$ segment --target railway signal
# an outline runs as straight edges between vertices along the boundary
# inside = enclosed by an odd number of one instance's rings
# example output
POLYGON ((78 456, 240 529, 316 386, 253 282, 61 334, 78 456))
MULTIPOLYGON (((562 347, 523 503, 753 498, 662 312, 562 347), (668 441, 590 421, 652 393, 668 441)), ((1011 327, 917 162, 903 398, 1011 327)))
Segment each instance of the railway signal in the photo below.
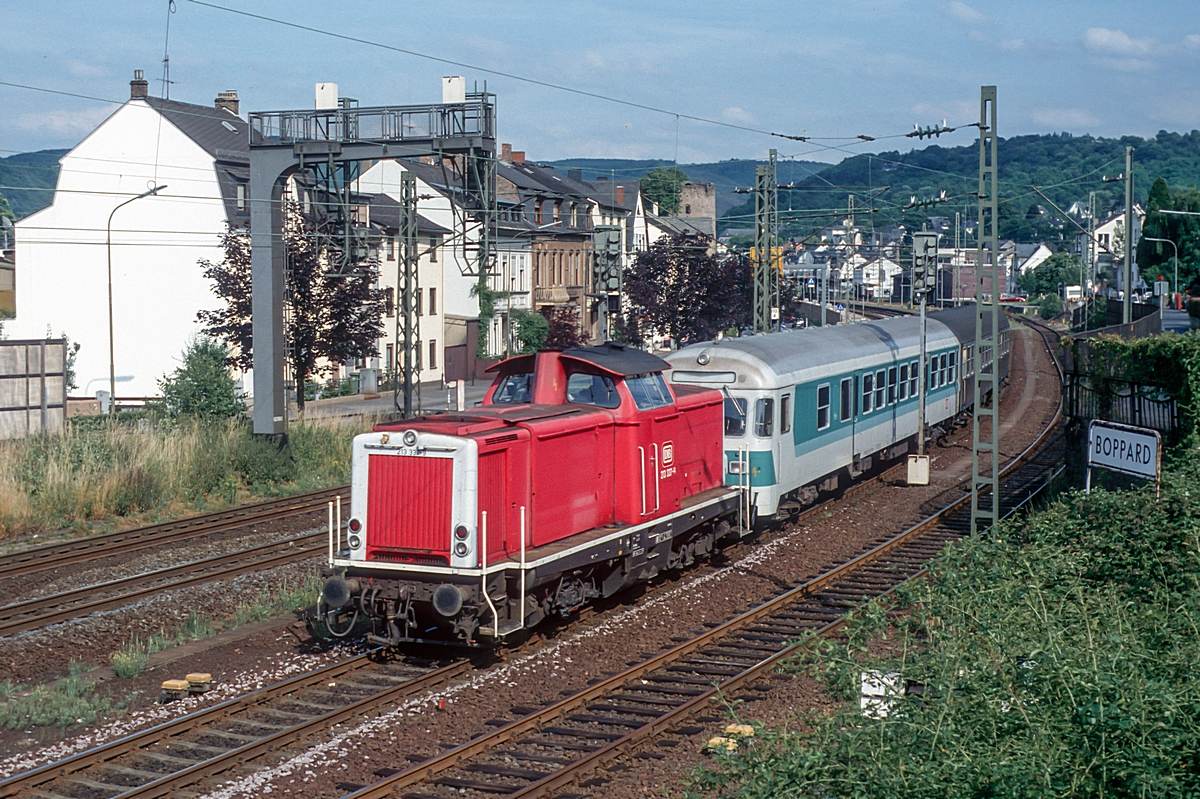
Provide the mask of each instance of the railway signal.
POLYGON ((924 450, 925 432, 925 396, 927 383, 926 308, 928 293, 936 288, 937 272, 938 234, 924 231, 913 234, 912 290, 914 299, 919 299, 920 317, 920 363, 921 377, 918 383, 918 413, 917 454, 908 458, 908 485, 929 485, 929 462, 924 450))

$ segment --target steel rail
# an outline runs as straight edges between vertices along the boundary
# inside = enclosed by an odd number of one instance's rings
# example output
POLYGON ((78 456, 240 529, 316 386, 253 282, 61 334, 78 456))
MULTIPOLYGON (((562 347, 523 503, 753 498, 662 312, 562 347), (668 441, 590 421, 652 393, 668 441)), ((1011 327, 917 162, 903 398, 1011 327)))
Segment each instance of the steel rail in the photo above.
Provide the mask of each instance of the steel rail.
MULTIPOLYGON (((918 563, 932 559, 950 539, 963 536, 961 520, 954 524, 950 517, 969 503, 968 493, 888 540, 825 573, 766 602, 709 631, 551 705, 421 763, 349 794, 345 799, 381 799, 395 795, 397 791, 432 780, 527 733, 545 732, 548 724, 558 721, 598 700, 684 660, 688 656, 823 591, 834 587, 843 579, 890 556, 900 556, 905 547, 915 547, 918 563), (929 538, 935 546, 920 546, 929 538)), ((804 642, 781 646, 758 662, 618 737, 601 733, 590 740, 611 740, 575 761, 529 782, 535 772, 501 768, 502 776, 527 781, 526 786, 491 785, 489 791, 514 798, 542 796, 570 784, 640 741, 677 725, 717 697, 769 673, 804 642)), ((1001 470, 1001 476, 1013 477, 1035 453, 1048 449, 1063 412, 1062 393, 1054 416, 1033 442, 1001 470)), ((1009 511, 1009 515, 1029 502, 1050 484, 1063 469, 1052 469, 1016 486, 1005 486, 1025 494, 1009 511)), ((924 575, 927 568, 920 567, 881 592, 864 598, 867 602, 891 592, 900 585, 924 575)), ((845 622, 847 614, 866 602, 846 607, 838 617, 812 632, 825 635, 845 622)), ((605 717, 574 717, 580 722, 590 719, 603 727, 605 717)), ((462 788, 478 790, 482 787, 459 781, 462 788)), ((631 726, 617 719, 607 726, 631 726)), ((457 783, 451 779, 445 783, 452 787, 457 783)), ((582 729, 577 737, 587 738, 582 729)))
POLYGON ((0 555, 0 579, 6 579, 124 553, 226 531, 324 509, 328 502, 338 496, 349 498, 350 486, 341 486, 292 496, 184 518, 179 520, 84 538, 55 542, 0 555))
MULTIPOLYGON (((274 700, 368 668, 383 653, 379 648, 366 653, 319 668, 150 728, 0 781, 0 799, 16 796, 57 779, 70 776, 97 766, 103 766, 123 755, 145 749, 156 743, 179 736, 262 706, 274 700)), ((159 796, 246 761, 291 740, 297 740, 317 730, 359 715, 371 705, 403 698, 461 676, 472 666, 468 660, 457 660, 368 697, 273 734, 121 794, 121 796, 159 796)))
POLYGON ((128 604, 165 590, 182 588, 282 565, 322 553, 328 535, 325 530, 263 544, 252 548, 67 591, 0 607, 0 636, 10 635, 128 604), (134 590, 124 590, 115 595, 93 599, 88 598, 115 589, 128 589, 137 586, 147 586, 134 590))

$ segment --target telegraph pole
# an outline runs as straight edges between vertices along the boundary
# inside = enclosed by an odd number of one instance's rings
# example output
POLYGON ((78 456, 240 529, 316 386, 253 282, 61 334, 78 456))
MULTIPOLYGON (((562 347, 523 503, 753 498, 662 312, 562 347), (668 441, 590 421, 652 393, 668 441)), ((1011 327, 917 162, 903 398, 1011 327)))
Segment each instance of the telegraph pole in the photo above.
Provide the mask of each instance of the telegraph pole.
MULTIPOLYGON (((981 90, 979 152, 979 215, 977 232, 975 338, 973 349, 974 396, 971 504, 971 532, 976 533, 994 526, 1000 518, 1000 489, 999 456, 1000 430, 999 408, 1000 312, 1001 271, 999 267, 997 157, 997 92, 995 86, 982 86, 981 90), (983 398, 990 393, 991 405, 985 408, 983 398), (983 495, 990 492, 990 499, 984 504, 983 495), (985 305, 985 295, 990 292, 990 302, 985 305)), ((922 371, 928 366, 922 362, 922 371)))
POLYGON ((1125 156, 1125 233, 1123 275, 1122 282, 1124 291, 1123 312, 1123 323, 1128 324, 1132 322, 1132 254, 1134 245, 1133 236, 1133 169, 1132 165, 1133 147, 1127 145, 1125 156))
POLYGON ((775 267, 775 257, 778 216, 777 150, 770 149, 768 164, 756 166, 755 187, 755 246, 752 254, 753 276, 753 333, 775 332, 779 330, 780 304, 780 277, 775 267))

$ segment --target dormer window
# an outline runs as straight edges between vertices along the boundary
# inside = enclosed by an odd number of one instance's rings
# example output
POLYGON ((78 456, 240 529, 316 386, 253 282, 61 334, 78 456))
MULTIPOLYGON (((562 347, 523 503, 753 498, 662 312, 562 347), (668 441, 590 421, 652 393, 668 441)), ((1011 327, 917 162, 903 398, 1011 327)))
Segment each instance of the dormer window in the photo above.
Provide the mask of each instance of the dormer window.
POLYGON ((236 210, 243 213, 246 209, 246 184, 239 183, 236 187, 236 210))

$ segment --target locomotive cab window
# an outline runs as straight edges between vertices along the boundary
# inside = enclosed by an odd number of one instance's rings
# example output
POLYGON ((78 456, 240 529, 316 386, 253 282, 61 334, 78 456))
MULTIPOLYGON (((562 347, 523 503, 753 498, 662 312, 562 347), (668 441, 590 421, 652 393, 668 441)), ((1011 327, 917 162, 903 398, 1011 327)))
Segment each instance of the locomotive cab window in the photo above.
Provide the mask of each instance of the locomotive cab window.
POLYGON ((818 387, 817 392, 817 430, 826 430, 830 425, 830 402, 831 398, 830 385, 826 384, 818 387))
POLYGON ((726 397, 724 404, 724 432, 727 437, 741 437, 746 433, 747 405, 747 400, 740 398, 726 397))
POLYGON ((629 376, 625 378, 626 385, 633 397, 638 410, 648 410, 673 405, 673 399, 664 379, 660 373, 629 376))
POLYGON ((850 420, 853 414, 852 403, 853 399, 852 378, 844 378, 841 382, 841 387, 839 409, 839 420, 844 423, 850 420))
POLYGON ((617 391, 615 383, 607 376, 583 373, 574 373, 569 376, 566 393, 567 401, 571 403, 588 405, 610 409, 616 409, 620 404, 621 398, 617 391))
POLYGON ((532 372, 507 374, 501 379, 493 394, 492 404, 512 404, 527 403, 531 401, 532 372))
MULTIPOLYGON (((780 433, 788 433, 791 429, 791 420, 790 416, 791 394, 785 394, 781 397, 780 406, 780 433)), ((828 394, 828 386, 825 386, 826 391, 828 394)), ((828 417, 828 408, 826 414, 828 417)))
POLYGON ((769 398, 761 398, 756 401, 755 408, 755 436, 762 438, 770 438, 773 434, 774 400, 769 398))

